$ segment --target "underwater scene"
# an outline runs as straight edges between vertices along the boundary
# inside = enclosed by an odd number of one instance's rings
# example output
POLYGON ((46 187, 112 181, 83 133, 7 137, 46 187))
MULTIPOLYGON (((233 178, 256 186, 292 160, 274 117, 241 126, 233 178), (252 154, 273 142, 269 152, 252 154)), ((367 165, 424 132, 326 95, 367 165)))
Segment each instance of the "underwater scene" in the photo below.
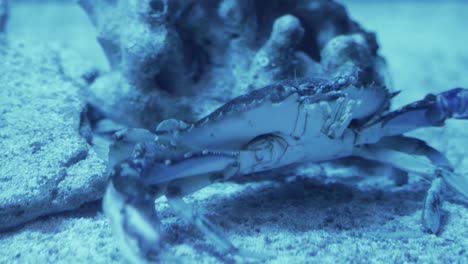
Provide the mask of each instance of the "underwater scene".
POLYGON ((468 1, 270 0, 0 0, 0 263, 408 263, 468 263, 468 1))

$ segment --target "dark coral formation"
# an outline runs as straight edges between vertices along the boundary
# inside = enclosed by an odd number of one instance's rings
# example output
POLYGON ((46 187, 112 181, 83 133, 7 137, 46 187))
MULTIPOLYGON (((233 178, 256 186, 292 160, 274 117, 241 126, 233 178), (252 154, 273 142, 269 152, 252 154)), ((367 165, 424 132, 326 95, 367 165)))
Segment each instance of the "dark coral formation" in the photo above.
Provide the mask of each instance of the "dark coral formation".
POLYGON ((377 55, 378 46, 374 34, 365 31, 347 16, 345 8, 334 1, 316 0, 275 1, 223 0, 193 1, 177 0, 173 1, 155 0, 134 1, 104 0, 95 1, 81 0, 80 2, 98 29, 98 39, 108 57, 113 71, 100 77, 90 88, 94 96, 92 102, 109 117, 127 125, 154 128, 158 121, 167 118, 176 118, 193 121, 230 99, 241 94, 279 80, 312 76, 326 78, 349 74, 358 75, 360 83, 385 82, 385 66, 382 59, 377 55))

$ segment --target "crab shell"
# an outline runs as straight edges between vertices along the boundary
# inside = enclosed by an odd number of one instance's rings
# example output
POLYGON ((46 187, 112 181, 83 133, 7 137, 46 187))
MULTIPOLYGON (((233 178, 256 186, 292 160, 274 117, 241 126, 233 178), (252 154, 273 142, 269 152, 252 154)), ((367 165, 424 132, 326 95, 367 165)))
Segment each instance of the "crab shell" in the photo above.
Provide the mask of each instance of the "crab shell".
POLYGON ((377 85, 357 87, 358 80, 352 76, 344 76, 331 81, 310 78, 304 79, 285 81, 259 89, 238 97, 222 106, 209 115, 190 125, 180 123, 176 125, 163 122, 158 127, 156 132, 160 135, 166 135, 170 133, 178 143, 200 149, 230 151, 241 150, 253 139, 260 135, 279 133, 296 137, 300 136, 306 129, 308 133, 318 133, 326 117, 322 115, 325 109, 340 97, 346 96, 354 105, 348 114, 358 124, 378 115, 388 108, 392 95, 385 87, 377 85), (308 114, 308 128, 299 128, 302 114, 308 114), (300 108, 306 108, 305 112, 300 108))

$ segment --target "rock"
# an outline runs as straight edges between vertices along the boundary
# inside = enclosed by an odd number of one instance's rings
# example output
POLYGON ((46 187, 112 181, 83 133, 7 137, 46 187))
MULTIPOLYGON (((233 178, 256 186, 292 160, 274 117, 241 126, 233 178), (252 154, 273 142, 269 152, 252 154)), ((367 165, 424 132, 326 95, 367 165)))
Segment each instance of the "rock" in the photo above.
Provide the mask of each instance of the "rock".
POLYGON ((213 1, 152 0, 136 1, 81 0, 80 3, 97 28, 99 41, 112 65, 112 72, 103 75, 89 88, 93 96, 92 104, 113 120, 134 127, 152 128, 163 119, 174 118, 192 122, 205 115, 215 108, 236 96, 279 80, 305 77, 310 76, 328 78, 344 73, 365 72, 362 83, 375 82, 386 82, 385 78, 380 78, 386 67, 377 54, 378 46, 373 33, 366 32, 356 23, 349 18, 344 7, 336 2, 316 0, 274 1, 221 0, 213 1), (330 61, 353 60, 349 69, 331 67, 330 61), (360 54, 357 62, 341 51, 359 49, 360 54), (328 43, 333 41, 340 46, 332 49, 328 43), (320 64, 324 54, 328 62, 320 64))
POLYGON ((105 165, 79 133, 84 121, 82 118, 85 107, 84 93, 64 76, 58 62, 58 55, 50 50, 42 47, 11 44, 0 48, 0 68, 3 72, 0 76, 0 204, 0 229, 16 226, 43 215, 76 208, 86 202, 98 199, 102 196, 106 184, 105 165))
POLYGON ((321 64, 325 72, 332 76, 347 75, 358 74, 360 82, 364 85, 368 85, 374 82, 381 83, 385 83, 387 71, 382 69, 381 65, 385 63, 383 59, 372 54, 371 48, 362 34, 353 34, 351 35, 343 35, 332 38, 321 51, 321 64))
POLYGON ((252 87, 259 88, 263 86, 269 85, 271 81, 277 78, 277 76, 286 76, 293 71, 296 64, 296 48, 302 39, 304 32, 299 20, 295 17, 291 15, 285 15, 275 20, 270 37, 263 46, 256 54, 252 62, 252 66, 250 66, 250 70, 253 75, 251 83, 252 87))
POLYGON ((77 261, 89 263, 125 263, 123 259, 119 255, 119 251, 114 243, 112 233, 107 221, 103 215, 95 212, 99 210, 100 205, 93 203, 77 210, 70 212, 62 213, 34 221, 12 231, 3 233, 0 237, 0 242, 2 246, 0 249, 0 263, 76 263, 77 261))
POLYGON ((120 121, 131 127, 143 127, 155 128, 156 125, 155 120, 160 120, 170 116, 184 116, 184 114, 190 112, 189 102, 186 99, 169 96, 162 96, 157 90, 149 91, 143 93, 137 89, 119 72, 112 72, 99 78, 90 86, 91 92, 88 99, 96 108, 120 121), (135 120, 135 116, 140 117, 135 120))

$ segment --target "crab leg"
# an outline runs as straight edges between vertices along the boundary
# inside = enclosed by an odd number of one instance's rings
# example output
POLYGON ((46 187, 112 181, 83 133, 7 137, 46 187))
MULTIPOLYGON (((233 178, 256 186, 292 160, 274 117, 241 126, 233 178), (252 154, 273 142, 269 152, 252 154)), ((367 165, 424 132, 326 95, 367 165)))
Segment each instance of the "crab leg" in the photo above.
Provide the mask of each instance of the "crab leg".
POLYGON ((235 246, 229 241, 222 230, 212 223, 201 213, 188 204, 183 199, 183 197, 211 184, 215 181, 228 177, 218 174, 205 174, 189 178, 176 180, 169 183, 166 189, 166 197, 169 204, 174 211, 180 216, 186 220, 194 224, 204 235, 208 239, 223 253, 229 253, 252 259, 261 260, 268 258, 270 256, 265 252, 255 253, 235 246))
MULTIPOLYGON (((104 196, 103 209, 108 218, 124 255, 133 262, 138 263, 156 259, 164 248, 160 240, 160 223, 155 210, 154 202, 156 198, 162 195, 166 196, 171 207, 180 215, 193 221, 200 230, 220 248, 226 250, 236 249, 229 241, 222 236, 220 232, 201 215, 192 210, 188 210, 189 206, 182 202, 181 197, 195 191, 223 178, 223 170, 217 172, 213 169, 211 173, 202 174, 174 180, 161 182, 156 179, 162 174, 155 174, 157 169, 162 169, 161 173, 172 171, 168 169, 169 163, 158 166, 153 165, 149 168, 145 165, 145 160, 132 159, 124 161, 116 165, 111 173, 111 181, 104 196)), ((209 166, 199 166, 202 168, 195 168, 194 172, 200 172, 209 166)), ((184 173, 183 169, 189 167, 183 166, 172 169, 184 173)), ((227 166, 226 174, 231 173, 227 166)), ((202 161, 207 162, 206 155, 202 161)))
POLYGON ((387 136, 393 136, 402 134, 418 128, 434 126, 442 126, 447 118, 463 119, 468 119, 468 89, 460 88, 455 88, 436 95, 430 94, 423 99, 410 104, 398 110, 389 113, 376 120, 369 123, 360 131, 356 143, 357 145, 364 144, 374 143, 387 136))
POLYGON ((133 263, 144 263, 157 255, 161 249, 160 242, 159 220, 154 207, 154 202, 157 194, 150 187, 146 186, 142 183, 140 178, 142 165, 138 162, 129 160, 121 163, 114 167, 110 175, 111 179, 106 191, 103 201, 103 210, 110 222, 115 237, 124 256, 133 263))
POLYGON ((385 138, 377 144, 381 144, 386 147, 390 147, 390 146, 398 151, 414 155, 425 156, 435 165, 445 169, 442 170, 442 176, 445 182, 452 188, 463 196, 468 197, 468 179, 467 175, 461 175, 453 172, 453 167, 450 162, 445 156, 444 154, 430 146, 428 144, 421 140, 414 138, 402 136, 391 137, 385 138))
POLYGON ((468 197, 468 178, 464 175, 460 175, 453 172, 452 166, 446 157, 441 153, 435 149, 429 146, 423 141, 417 139, 401 136, 395 136, 386 138, 374 145, 366 145, 356 149, 353 155, 390 164, 391 165, 404 171, 416 173, 428 177, 431 182, 431 186, 428 191, 425 199, 422 217, 422 224, 426 231, 433 233, 437 233, 440 227, 440 213, 442 202, 442 195, 444 188, 444 183, 448 183, 448 185, 466 197, 468 197))
MULTIPOLYGON (((249 258, 262 259, 268 254, 256 254, 236 248, 222 233, 216 226, 212 224, 201 214, 192 209, 182 198, 217 181, 224 181, 238 174, 240 169, 244 168, 248 170, 258 162, 258 149, 248 149, 238 152, 200 151, 182 152, 167 158, 172 148, 165 149, 165 159, 160 160, 158 145, 148 137, 146 143, 134 144, 132 140, 121 143, 126 149, 134 145, 133 159, 124 160, 115 165, 111 172, 111 180, 104 199, 103 207, 126 257, 134 262, 143 262, 160 257, 159 252, 164 248, 160 240, 160 225, 154 205, 155 198, 165 195, 171 208, 182 217, 193 222, 202 233, 209 239, 223 252, 235 253, 249 258)), ((139 135, 138 131, 133 131, 132 135, 139 135)), ((181 151, 175 145, 171 147, 181 151)), ((119 151, 120 147, 114 150, 119 151)))
POLYGON ((221 252, 234 253, 238 251, 238 250, 226 237, 221 230, 211 223, 206 217, 184 201, 183 197, 211 184, 217 176, 214 176, 209 174, 205 174, 189 178, 174 180, 167 185, 165 195, 170 206, 178 215, 189 222, 194 224, 221 252))
MULTIPOLYGON (((179 216, 194 224, 203 234, 209 240, 222 252, 226 253, 230 253, 257 260, 268 258, 270 256, 265 253, 255 253, 235 246, 228 240, 223 232, 217 226, 213 224, 201 213, 196 210, 184 201, 183 197, 201 189, 216 182, 228 180, 232 177, 237 175, 241 167, 236 160, 228 164, 215 170, 204 170, 205 173, 196 175, 192 174, 201 170, 194 169, 194 163, 187 161, 187 164, 181 165, 176 169, 179 175, 185 175, 185 177, 174 176, 175 180, 159 185, 163 190, 163 195, 165 195, 170 206, 179 216)), ((221 153, 217 152, 203 154, 211 159, 210 154, 215 158, 210 161, 201 159, 194 161, 201 167, 212 167, 216 167, 213 162, 217 159, 223 159, 221 153)), ((254 151, 246 150, 234 156, 244 158, 251 155, 250 161, 256 154, 254 151)), ((224 155, 231 156, 232 152, 224 155)), ((171 166, 166 164, 165 166, 171 166)))
POLYGON ((147 184, 157 187, 167 199, 170 206, 178 215, 194 224, 221 252, 234 253, 241 256, 258 260, 268 258, 270 254, 264 253, 254 253, 234 246, 225 236, 221 230, 214 225, 202 214, 195 210, 183 200, 183 197, 207 186, 215 182, 227 180, 239 174, 243 174, 257 171, 267 164, 271 164, 280 159, 285 147, 279 136, 267 136, 267 137, 259 139, 247 145, 246 149, 236 152, 215 152, 209 151, 194 152, 187 156, 186 154, 182 160, 167 161, 162 164, 156 164, 146 170, 148 176, 143 181, 147 184))
POLYGON ((114 142, 109 146, 109 151, 108 172, 118 163, 123 161, 128 158, 133 151, 136 145, 141 142, 153 142, 155 138, 155 135, 149 131, 145 129, 131 128, 133 129, 126 129, 116 132, 113 137, 114 142))

